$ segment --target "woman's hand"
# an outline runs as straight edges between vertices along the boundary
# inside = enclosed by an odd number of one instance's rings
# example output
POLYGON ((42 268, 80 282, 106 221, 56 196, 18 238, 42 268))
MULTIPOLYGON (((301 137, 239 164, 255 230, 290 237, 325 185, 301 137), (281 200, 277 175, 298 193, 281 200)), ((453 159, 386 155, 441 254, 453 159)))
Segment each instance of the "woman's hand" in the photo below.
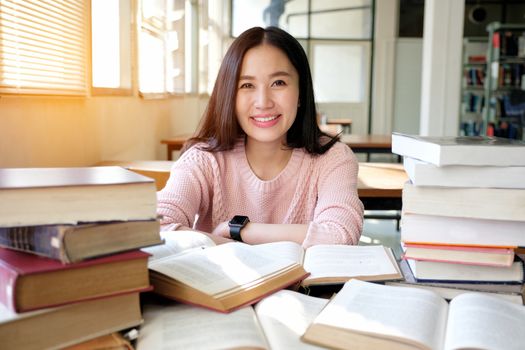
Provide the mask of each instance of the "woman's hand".
POLYGON ((226 221, 219 223, 212 232, 212 235, 217 236, 218 236, 230 239, 230 232, 229 228, 228 221, 226 221))

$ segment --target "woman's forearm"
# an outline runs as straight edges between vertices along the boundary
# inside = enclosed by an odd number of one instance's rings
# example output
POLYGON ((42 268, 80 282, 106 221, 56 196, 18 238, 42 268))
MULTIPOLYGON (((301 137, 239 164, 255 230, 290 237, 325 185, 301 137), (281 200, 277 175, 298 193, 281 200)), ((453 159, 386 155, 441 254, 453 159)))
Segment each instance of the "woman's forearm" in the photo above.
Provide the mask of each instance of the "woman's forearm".
MULTIPOLYGON (((307 233, 308 225, 304 224, 270 224, 254 223, 250 222, 241 230, 241 236, 243 241, 249 244, 258 244, 279 241, 293 241, 302 244, 307 233)), ((229 236, 229 227, 227 235, 229 236)))

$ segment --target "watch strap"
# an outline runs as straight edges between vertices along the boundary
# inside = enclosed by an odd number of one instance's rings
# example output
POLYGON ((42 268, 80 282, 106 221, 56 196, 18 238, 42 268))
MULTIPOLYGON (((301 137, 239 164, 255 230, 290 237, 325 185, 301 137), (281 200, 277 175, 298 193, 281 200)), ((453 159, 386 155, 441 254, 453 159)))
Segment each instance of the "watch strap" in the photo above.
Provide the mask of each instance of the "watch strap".
POLYGON ((236 241, 243 242, 241 235, 241 230, 243 227, 235 225, 236 226, 230 226, 230 237, 234 240, 236 241))

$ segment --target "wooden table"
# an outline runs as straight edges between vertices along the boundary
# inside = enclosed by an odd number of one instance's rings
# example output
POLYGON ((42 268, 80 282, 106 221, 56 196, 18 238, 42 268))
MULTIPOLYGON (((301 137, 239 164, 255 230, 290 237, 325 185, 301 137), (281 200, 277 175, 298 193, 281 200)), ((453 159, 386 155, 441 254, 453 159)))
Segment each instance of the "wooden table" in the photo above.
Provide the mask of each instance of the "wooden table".
POLYGON ((352 119, 348 118, 335 118, 331 119, 327 119, 326 122, 327 125, 341 125, 345 133, 351 134, 352 119))
POLYGON ((180 134, 168 139, 165 139, 161 140, 161 144, 166 144, 167 146, 167 159, 169 160, 173 160, 173 154, 172 156, 173 151, 177 151, 181 150, 184 144, 191 136, 191 134, 180 134))
POLYGON ((359 163, 358 184, 358 194, 364 205, 365 210, 396 211, 395 215, 371 214, 365 215, 365 218, 387 219, 395 219, 397 223, 397 229, 399 229, 399 222, 401 217, 402 201, 402 191, 404 183, 408 181, 408 177, 404 169, 402 164, 392 163, 359 163))
POLYGON ((370 159, 370 153, 391 153, 391 135, 369 135, 347 134, 343 134, 340 139, 352 149, 354 153, 366 153, 367 157, 367 163, 370 159))
MULTIPOLYGON (((369 161, 370 155, 372 153, 391 153, 391 135, 368 135, 344 134, 341 137, 341 141, 345 143, 356 153, 367 153, 367 161, 369 161)), ((181 149, 186 141, 192 136, 189 134, 181 134, 168 139, 161 140, 161 144, 167 144, 167 159, 172 161, 173 157, 172 153, 181 149)))

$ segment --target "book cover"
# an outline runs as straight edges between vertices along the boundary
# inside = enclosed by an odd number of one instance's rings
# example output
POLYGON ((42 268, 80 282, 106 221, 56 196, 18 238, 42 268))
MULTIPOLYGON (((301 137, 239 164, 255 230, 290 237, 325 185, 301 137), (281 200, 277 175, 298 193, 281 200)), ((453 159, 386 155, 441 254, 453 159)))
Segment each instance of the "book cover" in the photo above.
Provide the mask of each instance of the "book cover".
POLYGON ((502 166, 525 166, 525 142, 522 141, 504 138, 483 136, 447 136, 439 137, 412 135, 397 133, 393 133, 392 138, 392 153, 417 159, 439 166, 452 165, 502 166))
POLYGON ((83 168, 26 168, 0 169, 0 227, 30 226, 56 224, 73 224, 84 222, 143 220, 156 219, 156 188, 153 180, 120 167, 85 167, 83 168))
POLYGON ((87 259, 140 248, 163 243, 160 237, 160 225, 158 220, 142 220, 138 221, 128 221, 105 223, 96 223, 72 225, 53 225, 10 227, 0 227, 0 246, 48 257, 66 263, 76 262, 87 259))
POLYGON ((138 250, 66 265, 55 260, 9 249, 0 248, 0 283, 3 287, 0 291, 0 302, 13 312, 21 312, 66 304, 78 301, 99 298, 134 291, 148 290, 150 286, 147 268, 147 261, 149 254, 138 250))

